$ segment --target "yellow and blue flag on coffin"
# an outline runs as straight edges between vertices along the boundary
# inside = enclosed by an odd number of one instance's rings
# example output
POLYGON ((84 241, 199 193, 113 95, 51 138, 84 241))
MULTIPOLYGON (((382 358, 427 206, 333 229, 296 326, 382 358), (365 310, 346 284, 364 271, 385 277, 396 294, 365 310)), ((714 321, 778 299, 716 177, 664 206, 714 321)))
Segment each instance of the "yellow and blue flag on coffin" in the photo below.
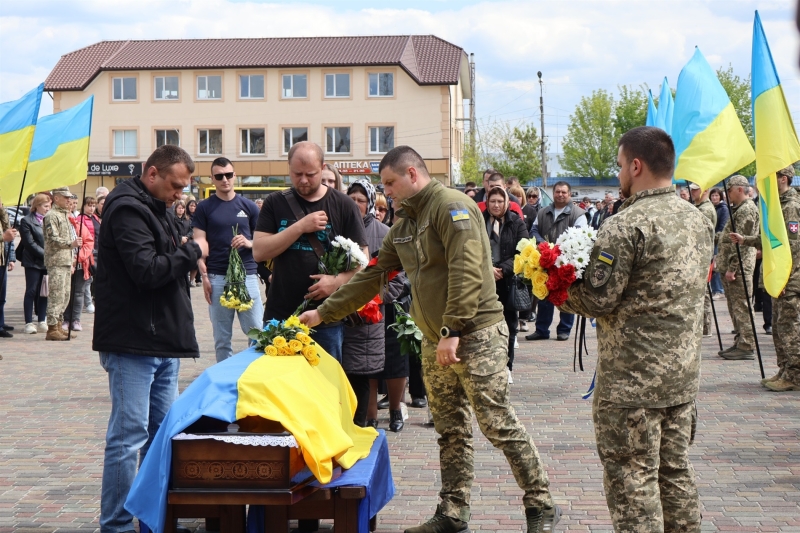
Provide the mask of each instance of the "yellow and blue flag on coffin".
POLYGON ((670 135, 672 134, 672 125, 674 110, 674 104, 671 90, 670 90, 667 78, 665 77, 663 81, 654 125, 664 130, 670 135))
POLYGON ((756 158, 753 149, 729 98, 713 70, 697 47, 693 56, 680 73, 677 84, 673 115, 672 136, 676 152, 675 181, 692 181, 705 190, 752 162, 756 158))
POLYGON ((762 262, 764 287, 771 296, 778 297, 788 281, 792 268, 792 259, 777 186, 776 172, 800 160, 800 145, 785 98, 758 12, 756 11, 754 23, 751 74, 751 103, 755 139, 756 173, 756 183, 760 193, 759 197, 762 247, 762 262))
POLYGON ((89 140, 91 130, 93 95, 80 104, 65 111, 41 118, 37 125, 31 150, 27 177, 24 189, 24 196, 37 192, 76 184, 87 178, 89 140))
POLYGON ((40 85, 17 100, 0 104, 0 171, 0 197, 5 205, 16 205, 19 198, 23 177, 27 166, 39 110, 44 84, 40 85))
POLYGON ((648 106, 646 118, 646 126, 656 126, 657 109, 653 99, 652 92, 648 90, 648 106))

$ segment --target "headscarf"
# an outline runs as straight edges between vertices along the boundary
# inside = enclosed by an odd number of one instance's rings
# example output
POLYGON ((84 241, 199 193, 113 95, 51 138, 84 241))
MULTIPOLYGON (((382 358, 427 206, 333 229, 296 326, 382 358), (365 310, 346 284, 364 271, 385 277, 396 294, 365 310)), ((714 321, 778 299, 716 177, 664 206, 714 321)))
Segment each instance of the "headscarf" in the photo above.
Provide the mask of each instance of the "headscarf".
POLYGON ((348 197, 353 191, 354 187, 359 186, 364 190, 362 191, 357 191, 365 193, 367 200, 367 208, 366 213, 375 216, 375 210, 376 190, 369 178, 359 178, 348 187, 347 191, 348 197))
POLYGON ((486 201, 486 210, 489 215, 488 226, 489 224, 490 237, 493 232, 499 240, 502 223, 509 208, 510 202, 507 191, 501 187, 495 187, 487 194, 486 201), (499 219, 492 215, 489 209, 489 204, 490 198, 497 195, 497 188, 501 192, 504 199, 504 208, 499 219))

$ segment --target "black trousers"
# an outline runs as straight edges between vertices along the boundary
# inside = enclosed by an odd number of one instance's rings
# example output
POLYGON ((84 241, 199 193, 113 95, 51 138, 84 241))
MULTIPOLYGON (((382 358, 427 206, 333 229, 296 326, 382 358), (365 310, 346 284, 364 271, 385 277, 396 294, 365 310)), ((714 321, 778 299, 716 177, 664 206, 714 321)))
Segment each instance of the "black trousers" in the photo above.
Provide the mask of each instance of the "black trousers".
POLYGON ((354 424, 360 427, 365 427, 369 400, 370 385, 369 382, 370 380, 369 375, 359 375, 346 373, 346 375, 355 394, 357 399, 357 406, 353 420, 354 424))

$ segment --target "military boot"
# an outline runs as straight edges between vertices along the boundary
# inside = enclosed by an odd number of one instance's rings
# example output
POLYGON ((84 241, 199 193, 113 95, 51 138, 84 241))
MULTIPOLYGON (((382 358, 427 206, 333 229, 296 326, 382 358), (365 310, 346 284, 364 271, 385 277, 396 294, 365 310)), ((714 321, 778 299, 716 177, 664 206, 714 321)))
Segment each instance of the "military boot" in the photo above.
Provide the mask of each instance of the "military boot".
POLYGON ((766 383, 766 387, 770 390, 777 392, 783 392, 795 390, 800 390, 800 387, 796 386, 790 381, 780 378, 778 380, 766 383))
POLYGON ((559 506, 555 505, 553 507, 547 508, 526 508, 525 512, 527 524, 527 533, 551 533, 555 531, 555 527, 560 520, 561 514, 561 510, 559 506))
POLYGON ((766 387, 767 382, 773 382, 778 380, 781 378, 782 372, 780 369, 777 374, 770 378, 766 378, 761 380, 760 383, 766 387))
POLYGON ((739 348, 735 348, 729 351, 721 353, 721 357, 727 360, 750 360, 754 359, 754 350, 744 350, 739 348))
POLYGON ((403 533, 470 533, 467 522, 452 518, 440 513, 438 506, 436 512, 432 518, 422 525, 406 529, 403 533))
POLYGON ((57 325, 48 325, 47 333, 45 339, 49 341, 63 341, 67 339, 66 335, 61 329, 60 325, 56 324, 57 325))

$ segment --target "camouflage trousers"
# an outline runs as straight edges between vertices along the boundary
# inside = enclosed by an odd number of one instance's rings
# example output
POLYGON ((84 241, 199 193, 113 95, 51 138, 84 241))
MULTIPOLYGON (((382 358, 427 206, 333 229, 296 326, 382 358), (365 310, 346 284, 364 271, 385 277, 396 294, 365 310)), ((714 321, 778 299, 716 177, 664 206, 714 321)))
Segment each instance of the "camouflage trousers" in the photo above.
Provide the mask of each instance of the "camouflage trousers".
POLYGON ((707 288, 704 299, 703 329, 703 334, 705 335, 711 333, 712 319, 713 313, 712 306, 712 302, 710 294, 707 288))
POLYGON ((722 282, 727 302, 729 312, 733 323, 734 328, 738 333, 736 337, 735 345, 742 350, 755 350, 755 341, 746 294, 752 297, 753 293, 752 276, 752 269, 744 276, 747 283, 747 293, 745 293, 744 286, 742 282, 741 275, 737 272, 735 281, 727 281, 723 273, 722 278, 722 282))
POLYGON ((666 408, 627 407, 594 397, 593 416, 598 453, 604 467, 604 485, 608 507, 617 533, 680 533, 699 532, 701 519, 698 493, 695 481, 695 473, 689 459, 688 449, 693 440, 696 423, 696 412, 694 402, 666 408))
POLYGON ((800 386, 800 294, 786 294, 773 300, 773 337, 777 358, 777 364, 784 379, 800 386))
POLYGON ((475 414, 481 431, 492 444, 503 451, 517 483, 524 491, 523 502, 526 507, 552 507, 548 479, 533 441, 517 417, 508 397, 507 351, 509 334, 505 321, 465 335, 460 340, 456 356, 462 361, 445 367, 436 362, 436 343, 424 338, 422 344, 423 375, 435 429, 439 433, 441 484, 439 511, 448 516, 468 521, 470 516, 470 491, 474 477, 472 423, 471 407, 475 414))
POLYGON ((61 325, 64 318, 64 313, 70 298, 71 267, 47 267, 49 292, 47 303, 47 322, 48 326, 55 325, 61 325))

